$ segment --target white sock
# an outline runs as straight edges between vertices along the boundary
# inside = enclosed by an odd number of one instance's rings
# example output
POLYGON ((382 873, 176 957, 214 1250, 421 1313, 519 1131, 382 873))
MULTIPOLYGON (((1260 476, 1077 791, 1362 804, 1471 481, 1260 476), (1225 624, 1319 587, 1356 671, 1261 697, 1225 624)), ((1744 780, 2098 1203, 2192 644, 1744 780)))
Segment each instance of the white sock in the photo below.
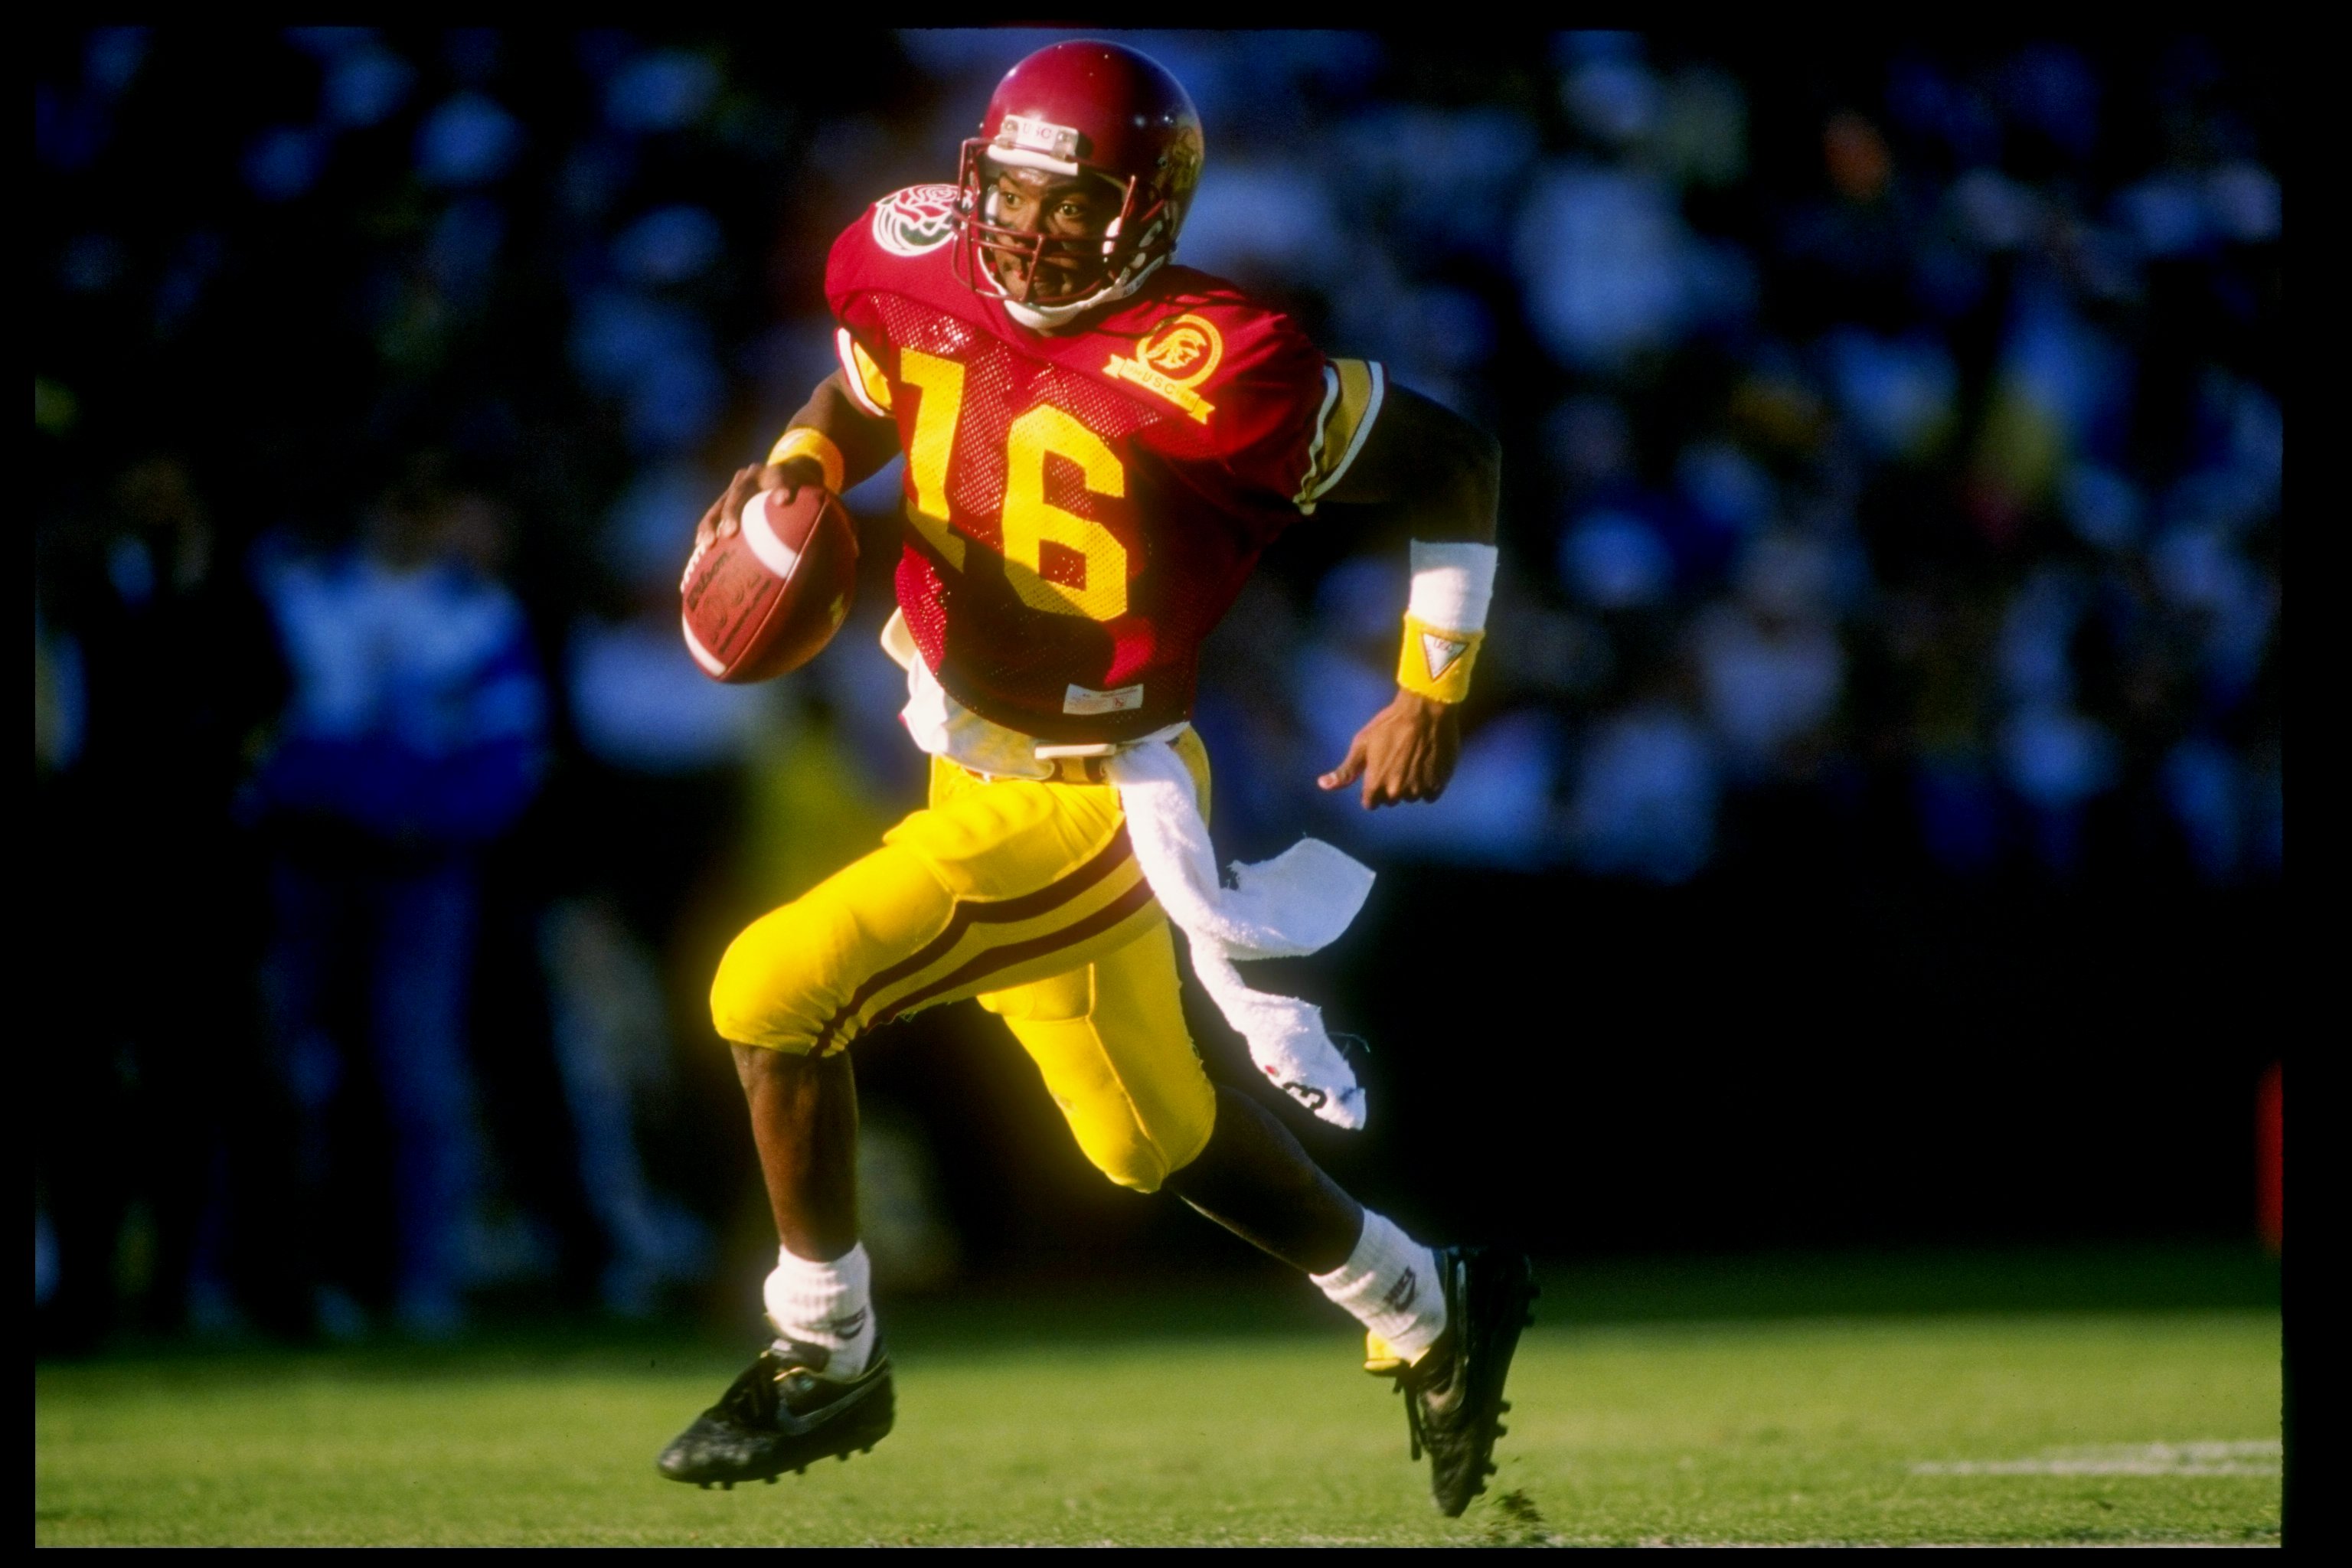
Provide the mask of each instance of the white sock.
POLYGON ((861 1243, 840 1258, 828 1262, 808 1261, 780 1247, 778 1265, 763 1283, 763 1300, 769 1320, 780 1336, 799 1345, 828 1352, 824 1375, 840 1380, 855 1377, 866 1367, 876 1341, 876 1328, 869 1297, 871 1263, 861 1243))
POLYGON ((1362 1232, 1349 1258, 1337 1270, 1309 1277, 1328 1297, 1360 1320, 1371 1333, 1409 1362, 1417 1359, 1442 1334, 1446 1323, 1445 1307, 1433 1251, 1411 1238, 1386 1217, 1366 1208, 1362 1232))

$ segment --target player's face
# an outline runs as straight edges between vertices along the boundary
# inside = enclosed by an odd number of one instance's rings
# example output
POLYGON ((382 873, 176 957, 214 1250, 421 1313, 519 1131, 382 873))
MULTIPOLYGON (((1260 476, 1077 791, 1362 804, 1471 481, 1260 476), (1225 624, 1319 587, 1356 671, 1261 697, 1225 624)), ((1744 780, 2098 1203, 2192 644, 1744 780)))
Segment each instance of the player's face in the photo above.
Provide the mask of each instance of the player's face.
MULTIPOLYGON (((1047 239, 1037 258, 1034 289, 1027 297, 1044 304, 1076 297, 1097 285, 1102 268, 1100 244, 1106 227, 1120 205, 1108 183, 1091 177, 1071 177, 1032 169, 1003 169, 997 172, 993 191, 995 224, 1023 234, 1042 234, 1047 239)), ((1026 255, 1005 249, 990 250, 990 263, 1005 289, 1019 299, 1030 283, 1031 261, 1026 255)))

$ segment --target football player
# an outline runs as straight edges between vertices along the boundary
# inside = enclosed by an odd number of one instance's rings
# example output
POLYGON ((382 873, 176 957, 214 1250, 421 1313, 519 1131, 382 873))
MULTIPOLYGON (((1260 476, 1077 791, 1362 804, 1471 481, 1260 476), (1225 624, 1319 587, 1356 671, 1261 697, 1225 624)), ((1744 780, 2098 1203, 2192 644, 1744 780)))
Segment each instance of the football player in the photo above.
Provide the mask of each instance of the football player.
POLYGON ((1182 1020, 1171 921, 1185 930, 1193 969, 1276 1083, 1329 1121, 1361 1125, 1362 1096, 1311 1006, 1243 985, 1231 961, 1313 951, 1339 932, 1360 904, 1370 873, 1313 839, 1223 887, 1208 850, 1209 763, 1189 720, 1201 647, 1270 541, 1328 501, 1401 503, 1415 519, 1397 691, 1318 784, 1376 807, 1435 799, 1447 784, 1493 584, 1499 454, 1492 438, 1361 361, 1326 357, 1289 318, 1172 258, 1202 167, 1202 130, 1188 94, 1162 66, 1121 45, 1077 40, 1034 52, 1002 79, 951 184, 917 186, 882 198, 834 244, 825 278, 840 359, 761 464, 745 468, 700 522, 698 545, 732 530, 761 489, 844 490, 905 453, 905 536, 885 647, 908 672, 907 729, 931 759, 929 797, 870 854, 743 931, 725 955, 711 992, 716 1031, 732 1045, 782 1246, 763 1293, 775 1342, 659 1457, 671 1479, 725 1486, 869 1448, 893 1424, 890 1363, 873 1314, 853 1183, 856 1110, 848 1048, 867 1030, 918 1009, 969 996, 1002 1017, 1034 1061, 1086 1155, 1113 1181, 1146 1193, 1162 1188, 1299 1270, 1366 1327, 1370 1367, 1403 1393, 1413 1458, 1428 1452, 1437 1506, 1457 1516, 1490 1475, 1507 1372, 1535 1289, 1527 1258, 1496 1247, 1425 1247, 1341 1190, 1265 1109, 1207 1079, 1182 1020))

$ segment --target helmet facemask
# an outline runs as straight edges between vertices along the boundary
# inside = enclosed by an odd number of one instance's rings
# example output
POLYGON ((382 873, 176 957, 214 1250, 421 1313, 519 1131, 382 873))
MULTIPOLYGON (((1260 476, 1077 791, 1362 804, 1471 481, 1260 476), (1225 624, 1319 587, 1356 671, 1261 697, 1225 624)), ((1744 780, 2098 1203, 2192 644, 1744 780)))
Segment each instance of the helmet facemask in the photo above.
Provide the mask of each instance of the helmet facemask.
MULTIPOLYGON (((1138 175, 1122 176, 1076 158, 1075 132, 1065 132, 1047 149, 974 137, 962 144, 959 174, 957 276, 968 286, 999 296, 1017 321, 1036 330, 1052 330, 1100 305, 1128 295, 1171 255, 1181 212, 1172 201, 1146 186, 1138 175), (1032 168, 1069 176, 1093 175, 1118 193, 1118 207, 1097 238, 1053 235, 1042 226, 1029 231, 1003 224, 996 219, 995 166, 1032 168), (1081 257, 1094 270, 1078 270, 1071 296, 1055 300, 1038 299, 1039 279, 1050 269, 1043 265, 1047 257, 1081 257), (998 268, 1004 258, 1019 263, 1022 280, 1017 288, 1006 285, 998 268)), ((1059 128, 1039 127, 1048 135, 1059 128)))

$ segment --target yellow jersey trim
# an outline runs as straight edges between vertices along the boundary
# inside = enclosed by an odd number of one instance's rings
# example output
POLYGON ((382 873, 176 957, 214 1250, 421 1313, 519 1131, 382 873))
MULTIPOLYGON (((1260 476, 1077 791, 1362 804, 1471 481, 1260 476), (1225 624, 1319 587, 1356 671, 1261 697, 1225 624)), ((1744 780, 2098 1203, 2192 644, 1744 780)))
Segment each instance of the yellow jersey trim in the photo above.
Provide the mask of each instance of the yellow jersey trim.
POLYGON ((1312 515, 1319 500, 1345 477, 1379 416, 1385 395, 1385 373, 1379 362, 1347 359, 1328 360, 1325 368, 1326 394, 1310 442, 1306 469, 1293 501, 1303 514, 1312 515))
POLYGON ((891 418, 893 405, 889 384, 877 363, 851 335, 845 328, 838 328, 835 336, 836 353, 845 372, 845 382, 853 398, 866 414, 877 418, 891 418))

